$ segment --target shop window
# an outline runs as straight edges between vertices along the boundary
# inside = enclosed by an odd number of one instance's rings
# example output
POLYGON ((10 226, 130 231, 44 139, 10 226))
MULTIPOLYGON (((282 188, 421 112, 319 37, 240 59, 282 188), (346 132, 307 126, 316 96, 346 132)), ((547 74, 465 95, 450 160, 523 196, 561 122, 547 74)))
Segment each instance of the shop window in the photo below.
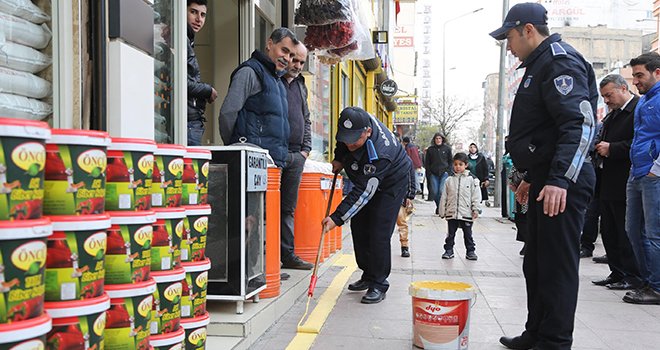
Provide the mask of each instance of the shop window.
POLYGON ((350 80, 347 74, 343 71, 341 73, 341 91, 340 110, 339 108, 340 113, 345 108, 349 106, 350 106, 350 80))
POLYGON ((355 77, 355 86, 354 101, 354 105, 363 109, 365 109, 366 90, 364 78, 364 77, 360 75, 355 77))
POLYGON ((172 30, 174 22, 175 13, 174 8, 175 4, 171 1, 161 0, 155 0, 153 4, 154 14, 154 114, 155 139, 157 143, 174 143, 175 116, 173 103, 174 99, 173 82, 174 73, 175 51, 172 38, 172 30))
POLYGON ((330 133, 331 89, 331 70, 330 66, 321 64, 310 64, 310 71, 311 75, 305 76, 308 89, 308 106, 310 111, 312 150, 310 157, 313 159, 322 161, 328 159, 328 148, 330 147, 328 137, 330 133))
POLYGON ((271 34, 273 30, 273 25, 257 10, 257 15, 255 19, 256 23, 255 42, 255 47, 263 52, 265 52, 266 43, 271 34))

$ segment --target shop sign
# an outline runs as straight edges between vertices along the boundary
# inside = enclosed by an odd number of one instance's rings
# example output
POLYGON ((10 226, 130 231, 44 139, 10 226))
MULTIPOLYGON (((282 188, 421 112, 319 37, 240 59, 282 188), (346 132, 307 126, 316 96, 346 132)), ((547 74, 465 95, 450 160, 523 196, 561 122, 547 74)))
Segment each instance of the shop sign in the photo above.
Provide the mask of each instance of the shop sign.
POLYGON ((398 87, 395 81, 391 79, 387 79, 381 83, 379 87, 381 94, 387 97, 391 97, 395 95, 398 91, 398 87))
POLYGON ((395 112, 393 124, 400 125, 412 125, 416 124, 418 117, 418 104, 413 102, 400 102, 397 106, 397 111, 395 112))
POLYGON ((247 152, 247 184, 246 188, 247 192, 261 192, 266 191, 268 178, 267 168, 268 166, 268 161, 265 153, 251 152, 247 152))

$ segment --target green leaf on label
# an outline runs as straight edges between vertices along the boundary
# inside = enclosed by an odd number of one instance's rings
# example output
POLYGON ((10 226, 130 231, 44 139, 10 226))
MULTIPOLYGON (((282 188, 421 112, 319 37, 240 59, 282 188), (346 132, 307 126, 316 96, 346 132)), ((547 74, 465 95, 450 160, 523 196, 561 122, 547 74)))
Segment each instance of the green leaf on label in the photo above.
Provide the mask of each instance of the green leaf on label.
POLYGON ((146 240, 143 246, 143 249, 147 250, 151 248, 151 242, 150 240, 146 240))
POLYGON ((94 260, 100 261, 101 260, 104 258, 104 249, 100 249, 96 254, 94 258, 94 260))
POLYGON ((38 175, 40 169, 40 165, 37 163, 33 163, 33 164, 29 166, 26 172, 28 175, 34 177, 38 175))
POLYGON ((39 261, 34 261, 25 273, 26 276, 32 276, 38 274, 40 270, 40 265, 41 265, 39 261))
POLYGON ((176 304, 178 304, 180 302, 180 298, 179 296, 175 296, 174 300, 173 298, 173 303, 176 304))
POLYGON ((102 175, 102 169, 99 167, 95 167, 90 174, 91 177, 97 178, 102 175))
POLYGON ((146 174, 146 178, 152 178, 153 171, 151 170, 153 169, 149 169, 146 174))

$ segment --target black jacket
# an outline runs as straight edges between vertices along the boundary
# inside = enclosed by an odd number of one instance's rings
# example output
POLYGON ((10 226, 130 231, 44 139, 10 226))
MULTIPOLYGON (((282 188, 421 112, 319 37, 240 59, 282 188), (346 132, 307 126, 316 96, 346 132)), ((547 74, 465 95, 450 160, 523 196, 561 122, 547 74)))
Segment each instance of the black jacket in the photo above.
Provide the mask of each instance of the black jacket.
POLYGON ((453 163, 452 156, 452 152, 451 148, 443 142, 440 146, 433 144, 427 148, 424 165, 427 172, 437 176, 441 176, 445 172, 451 175, 452 171, 451 168, 453 163))
MULTIPOLYGON (((470 169, 470 172, 479 179, 480 183, 484 182, 484 181, 488 180, 489 171, 489 167, 485 158, 482 153, 478 152, 477 151, 476 165, 476 169, 470 169)), ((468 157, 470 156, 469 154, 468 157)))
POLYGON ((630 156, 630 149, 634 133, 633 125, 635 108, 640 98, 635 96, 623 110, 610 112, 603 120, 603 128, 601 134, 601 141, 609 142, 609 156, 602 158, 602 170, 597 165, 597 169, 600 173, 600 180, 598 192, 601 200, 613 200, 626 201, 626 187, 631 165, 630 156))
POLYGON ((193 121, 202 119, 204 116, 206 101, 211 97, 212 91, 212 86, 209 84, 201 82, 201 75, 199 66, 194 49, 194 32, 188 24, 188 29, 187 33, 188 37, 187 46, 187 88, 188 100, 187 107, 188 121, 193 121))
POLYGON ((571 182, 576 182, 583 164, 592 148, 595 134, 595 119, 598 94, 594 72, 590 64, 572 47, 561 40, 559 34, 553 34, 542 42, 525 60, 520 67, 526 70, 517 91, 511 114, 509 133, 506 148, 517 168, 522 171, 529 170, 532 182, 540 181, 544 184, 567 188, 571 182))

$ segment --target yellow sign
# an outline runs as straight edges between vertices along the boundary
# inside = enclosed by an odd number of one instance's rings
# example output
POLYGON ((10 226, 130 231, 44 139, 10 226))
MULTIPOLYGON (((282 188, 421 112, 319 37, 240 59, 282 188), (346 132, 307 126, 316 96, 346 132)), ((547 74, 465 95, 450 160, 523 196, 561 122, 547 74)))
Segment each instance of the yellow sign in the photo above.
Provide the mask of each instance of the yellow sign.
POLYGON ((413 102, 400 102, 397 106, 397 111, 395 112, 393 125, 394 124, 402 125, 407 124, 416 124, 418 117, 418 104, 413 102))

